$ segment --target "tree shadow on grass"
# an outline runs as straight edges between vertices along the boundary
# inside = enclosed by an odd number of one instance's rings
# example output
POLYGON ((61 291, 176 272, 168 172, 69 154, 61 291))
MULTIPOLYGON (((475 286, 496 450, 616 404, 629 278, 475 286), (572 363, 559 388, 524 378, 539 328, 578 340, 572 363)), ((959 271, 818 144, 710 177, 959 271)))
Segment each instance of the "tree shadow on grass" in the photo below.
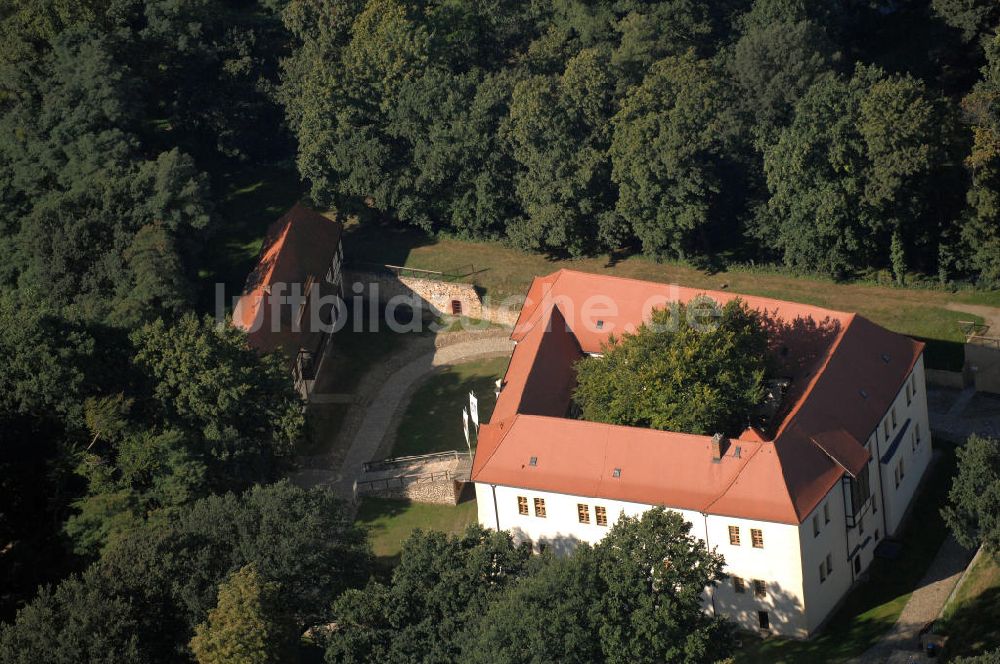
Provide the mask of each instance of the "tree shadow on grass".
POLYGON ((462 431, 462 409, 468 407, 470 391, 477 395, 480 422, 488 422, 495 405, 495 381, 501 377, 506 358, 453 366, 439 370, 426 379, 414 393, 401 419, 390 456, 404 456, 456 450, 464 451, 468 450, 462 431))
POLYGON ((356 219, 358 223, 349 224, 344 230, 344 249, 346 263, 364 263, 385 264, 401 266, 405 265, 411 251, 415 248, 437 244, 436 238, 421 230, 397 221, 392 220, 361 203, 340 208, 342 220, 352 217, 356 219))
POLYGON ((947 657, 979 655, 1000 645, 1000 588, 993 587, 982 593, 973 601, 959 609, 948 619, 943 627, 950 637, 945 650, 947 657))

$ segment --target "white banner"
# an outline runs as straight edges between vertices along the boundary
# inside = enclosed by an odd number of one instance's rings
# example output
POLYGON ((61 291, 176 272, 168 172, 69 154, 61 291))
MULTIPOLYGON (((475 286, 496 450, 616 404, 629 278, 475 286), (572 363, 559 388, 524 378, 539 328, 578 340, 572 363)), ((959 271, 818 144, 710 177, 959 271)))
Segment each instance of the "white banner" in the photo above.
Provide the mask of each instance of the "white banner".
POLYGON ((470 410, 471 418, 475 426, 477 432, 478 432, 479 424, 478 401, 473 392, 471 390, 469 394, 470 410))
POLYGON ((463 422, 465 439, 471 452, 471 446, 469 428, 469 417, 468 412, 463 406, 462 416, 463 414, 463 422))

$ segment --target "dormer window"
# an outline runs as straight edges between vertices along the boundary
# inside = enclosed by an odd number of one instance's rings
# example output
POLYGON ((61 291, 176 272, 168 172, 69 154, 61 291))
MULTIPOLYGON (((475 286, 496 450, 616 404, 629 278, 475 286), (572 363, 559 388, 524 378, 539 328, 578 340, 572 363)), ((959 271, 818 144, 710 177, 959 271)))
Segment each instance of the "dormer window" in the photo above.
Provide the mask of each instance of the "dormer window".
POLYGON ((537 465, 537 456, 531 456, 529 462, 529 466, 534 467, 538 466, 537 465))

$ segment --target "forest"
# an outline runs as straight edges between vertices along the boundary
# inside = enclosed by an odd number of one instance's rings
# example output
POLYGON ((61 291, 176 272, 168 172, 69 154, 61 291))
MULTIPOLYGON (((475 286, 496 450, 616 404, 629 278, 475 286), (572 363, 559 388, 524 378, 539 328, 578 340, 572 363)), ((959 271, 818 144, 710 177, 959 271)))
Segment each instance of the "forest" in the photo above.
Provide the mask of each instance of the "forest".
POLYGON ((991 285, 1000 275, 996 166, 1000 45, 995 35, 1000 9, 989 1, 882 2, 863 0, 722 0, 399 3, 385 0, 338 3, 335 15, 312 12, 310 3, 292 3, 284 14, 295 48, 284 64, 281 92, 290 128, 299 141, 298 166, 316 201, 341 206, 359 199, 387 216, 428 230, 479 239, 501 239, 519 248, 567 257, 620 250, 714 266, 735 262, 772 264, 846 279, 884 270, 900 283, 912 272, 946 283, 957 277, 991 285))
MULTIPOLYGON (((991 287, 1000 282, 1000 8, 993 0, 427 0, 7 0, 0 10, 0 386, 0 661, 78 662, 219 660, 212 619, 252 595, 260 608, 278 604, 277 630, 328 623, 333 605, 375 630, 347 633, 331 646, 331 661, 349 661, 368 642, 406 662, 406 645, 386 644, 386 626, 406 623, 375 610, 380 598, 409 590, 373 580, 365 540, 328 493, 281 482, 304 428, 301 405, 280 359, 252 353, 240 332, 214 324, 204 303, 207 244, 232 232, 220 182, 233 168, 297 168, 303 192, 316 206, 368 211, 430 233, 493 241, 561 257, 620 251, 714 267, 750 262, 853 280, 884 272, 892 279, 991 287)), ((520 562, 537 583, 512 590, 529 603, 565 586, 566 566, 520 562)), ((417 541, 413 555, 448 561, 454 547, 512 547, 479 534, 466 539, 417 541)), ((517 631, 515 599, 488 598, 497 621, 462 639, 487 638, 489 629, 517 631)), ((622 640, 621 623, 594 622, 602 642, 581 640, 580 662, 622 640)), ((424 630, 469 598, 446 596, 439 607, 410 607, 424 630)), ((601 550, 570 561, 591 575, 603 562, 601 550)), ((571 616, 574 597, 566 593, 561 609, 571 616)))

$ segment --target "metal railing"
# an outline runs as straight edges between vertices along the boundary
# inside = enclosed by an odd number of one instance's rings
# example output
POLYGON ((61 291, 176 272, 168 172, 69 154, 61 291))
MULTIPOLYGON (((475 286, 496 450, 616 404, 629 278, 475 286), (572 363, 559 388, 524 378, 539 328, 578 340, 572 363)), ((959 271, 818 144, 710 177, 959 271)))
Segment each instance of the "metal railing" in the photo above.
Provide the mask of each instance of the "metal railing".
POLYGON ((447 271, 432 270, 387 264, 373 263, 362 261, 350 261, 347 267, 351 268, 390 273, 398 277, 410 277, 452 282, 468 277, 476 272, 473 264, 463 265, 447 271))
POLYGON ((990 346, 1000 349, 1000 337, 989 335, 990 327, 989 325, 972 321, 957 321, 964 334, 967 343, 979 345, 990 346))
POLYGON ((446 451, 435 453, 398 457, 363 463, 363 472, 369 472, 383 470, 387 470, 401 465, 405 465, 416 462, 431 461, 450 459, 458 460, 461 453, 457 451, 446 451))
POLYGON ((449 470, 417 475, 406 475, 368 480, 360 480, 355 482, 355 493, 375 492, 380 490, 387 491, 396 488, 404 488, 416 484, 426 484, 455 479, 455 475, 449 470))

